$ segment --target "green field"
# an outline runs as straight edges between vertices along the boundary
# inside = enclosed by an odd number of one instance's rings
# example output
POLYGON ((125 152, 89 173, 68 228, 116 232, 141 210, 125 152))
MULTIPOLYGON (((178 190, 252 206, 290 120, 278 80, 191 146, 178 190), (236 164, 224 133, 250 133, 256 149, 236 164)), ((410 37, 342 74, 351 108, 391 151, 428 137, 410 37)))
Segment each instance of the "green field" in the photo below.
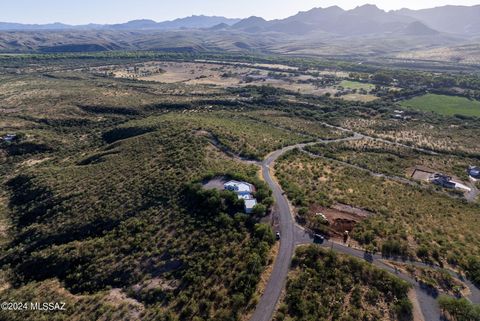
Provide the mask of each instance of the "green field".
POLYGON ((416 97, 401 103, 403 107, 411 108, 423 111, 429 111, 448 116, 456 115, 473 116, 480 117, 480 101, 472 100, 463 97, 428 94, 427 95, 416 97))
POLYGON ((356 89, 358 90, 363 89, 368 91, 374 89, 375 87, 376 86, 372 84, 359 82, 355 81, 344 80, 342 81, 338 84, 346 89, 356 89))

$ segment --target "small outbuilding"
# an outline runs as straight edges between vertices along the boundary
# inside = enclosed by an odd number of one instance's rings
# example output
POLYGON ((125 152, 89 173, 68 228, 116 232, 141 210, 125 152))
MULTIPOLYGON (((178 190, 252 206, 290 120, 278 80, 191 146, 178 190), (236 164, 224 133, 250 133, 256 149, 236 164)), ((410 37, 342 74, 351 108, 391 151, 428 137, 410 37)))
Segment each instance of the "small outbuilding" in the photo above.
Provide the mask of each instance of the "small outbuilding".
POLYGON ((17 135, 15 134, 8 134, 2 137, 2 139, 3 141, 8 142, 13 142, 17 137, 17 135))
POLYGON ((252 199, 254 198, 250 199, 246 199, 244 200, 245 208, 245 212, 248 214, 252 213, 252 212, 254 208, 257 204, 257 203, 256 199, 252 199))
POLYGON ((437 173, 436 175, 435 173, 432 179, 432 183, 443 187, 445 188, 449 188, 453 189, 456 188, 456 183, 451 180, 453 179, 449 176, 437 173))
POLYGON ((474 179, 480 179, 480 167, 470 166, 468 170, 469 176, 474 179))

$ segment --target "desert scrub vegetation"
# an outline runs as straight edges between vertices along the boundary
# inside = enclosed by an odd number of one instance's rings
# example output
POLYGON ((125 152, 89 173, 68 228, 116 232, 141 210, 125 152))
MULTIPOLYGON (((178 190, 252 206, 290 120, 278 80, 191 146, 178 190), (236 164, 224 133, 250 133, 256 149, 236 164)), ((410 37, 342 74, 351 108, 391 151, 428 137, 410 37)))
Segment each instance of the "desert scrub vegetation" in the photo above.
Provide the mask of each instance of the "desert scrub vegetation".
MULTIPOLYGON (((261 274, 267 263, 268 252, 274 240, 273 233, 269 227, 258 223, 258 217, 242 214, 232 196, 221 194, 218 200, 222 206, 207 207, 213 195, 200 193, 197 197, 209 198, 193 207, 186 187, 207 177, 222 175, 242 178, 258 185, 263 194, 261 201, 270 202, 269 194, 257 177, 257 167, 237 162, 211 146, 205 137, 197 135, 188 120, 164 117, 140 119, 136 116, 130 116, 138 119, 100 129, 96 127, 96 135, 86 137, 94 141, 91 145, 82 145, 81 152, 65 150, 59 145, 58 155, 64 155, 57 161, 50 161, 26 168, 6 180, 8 212, 11 223, 11 240, 2 247, 5 254, 0 263, 9 273, 9 297, 23 297, 34 283, 43 286, 56 279, 60 282, 62 296, 99 296, 108 301, 111 289, 119 289, 127 302, 146 307, 134 317, 117 315, 109 308, 101 309, 107 316, 87 308, 78 313, 86 320, 101 318, 109 319, 174 320, 238 319, 251 301, 261 274)), ((15 316, 24 320, 38 320, 37 315, 29 313, 15 316)), ((6 311, 1 318, 17 320, 6 311)), ((38 301, 42 298, 34 292, 31 297, 38 301)), ((67 316, 58 315, 59 320, 68 319, 67 316)))
POLYGON ((438 300, 439 305, 442 311, 443 316, 446 320, 451 321, 475 321, 480 320, 480 305, 476 304, 473 304, 469 301, 465 299, 456 299, 451 297, 445 296, 441 296, 438 300))
POLYGON ((407 296, 410 286, 405 282, 363 261, 322 249, 314 245, 301 247, 297 249, 288 278, 285 297, 275 317, 276 321, 287 320, 412 320, 412 305, 407 296))
POLYGON ((110 120, 127 116, 132 116, 151 111, 171 110, 175 108, 190 108, 191 103, 207 100, 225 102, 225 96, 223 91, 205 86, 189 86, 182 84, 165 84, 113 79, 75 70, 40 74, 26 74, 15 77, 0 75, 0 99, 2 103, 0 110, 12 115, 20 116, 23 120, 44 121, 103 121, 102 116, 109 115, 110 120))
POLYGON ((243 116, 232 112, 206 112, 198 113, 192 112, 190 113, 171 113, 164 115, 162 119, 188 124, 191 129, 201 133, 204 132, 211 135, 213 139, 219 143, 219 145, 240 156, 253 159, 261 159, 270 152, 285 146, 312 140, 312 138, 284 129, 278 128, 243 116))
POLYGON ((353 89, 360 90, 362 89, 366 91, 369 91, 375 88, 375 85, 370 83, 361 82, 357 81, 344 80, 340 82, 338 86, 340 86, 347 89, 353 89))
POLYGON ((454 277, 451 271, 425 266, 419 266, 414 264, 389 261, 387 263, 401 270, 415 278, 422 286, 438 296, 439 293, 443 293, 451 296, 460 297, 464 296, 468 290, 468 288, 461 280, 454 277))
POLYGON ((306 150, 315 154, 356 165, 374 172, 388 175, 403 176, 410 176, 413 168, 417 166, 421 166, 426 167, 432 170, 459 177, 466 180, 468 179, 467 168, 480 162, 478 159, 440 154, 435 155, 399 145, 391 144, 385 142, 368 139, 362 139, 362 140, 321 144, 306 147, 306 150))
POLYGON ((116 320, 123 321, 138 320, 140 315, 145 309, 144 305, 127 297, 118 289, 105 290, 103 292, 91 295, 74 295, 70 293, 63 288, 61 283, 53 279, 40 282, 32 282, 20 288, 7 288, 2 291, 2 296, 8 298, 14 302, 55 302, 65 309, 47 313, 39 310, 23 311, 20 314, 18 310, 7 310, 5 309, 0 312, 0 318, 7 320, 23 320, 48 321, 53 319, 58 320, 116 320))
POLYGON ((414 119, 407 121, 400 121, 376 117, 359 117, 355 118, 349 117, 337 120, 339 125, 361 132, 370 136, 377 137, 413 146, 449 154, 455 154, 461 156, 469 156, 478 157, 480 153, 480 146, 475 142, 475 138, 480 134, 480 122, 476 119, 453 118, 449 117, 433 116, 429 116, 417 114, 414 119))
POLYGON ((351 134, 335 129, 324 126, 319 122, 303 118, 284 112, 268 110, 264 110, 260 111, 253 111, 244 114, 267 124, 282 128, 318 139, 334 139, 347 137, 351 135, 351 134))
POLYGON ((341 203, 364 209, 376 213, 354 227, 352 237, 365 247, 371 247, 382 252, 386 255, 396 255, 417 257, 423 260, 463 267, 471 279, 478 283, 480 275, 480 256, 479 258, 480 231, 478 227, 480 209, 478 204, 469 204, 459 199, 452 198, 430 190, 407 185, 386 179, 373 177, 369 173, 342 165, 333 161, 310 157, 303 152, 294 150, 280 158, 275 167, 277 178, 295 206, 304 207, 315 205, 330 206, 336 203, 341 203))

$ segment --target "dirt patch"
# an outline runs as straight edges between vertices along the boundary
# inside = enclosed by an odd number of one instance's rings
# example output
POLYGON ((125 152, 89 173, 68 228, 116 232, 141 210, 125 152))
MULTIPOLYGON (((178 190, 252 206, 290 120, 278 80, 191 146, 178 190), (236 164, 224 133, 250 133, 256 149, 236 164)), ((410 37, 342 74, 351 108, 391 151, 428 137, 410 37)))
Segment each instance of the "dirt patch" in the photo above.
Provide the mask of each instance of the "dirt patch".
POLYGON ((210 138, 212 135, 208 131, 202 130, 198 130, 195 132, 195 136, 200 137, 206 137, 210 138))
POLYGON ((49 157, 45 157, 47 158, 39 159, 29 159, 24 161, 21 165, 23 165, 29 167, 42 163, 51 159, 53 158, 49 157))
POLYGON ((412 315, 413 313, 413 321, 423 321, 425 320, 422 312, 416 295, 415 290, 411 289, 408 294, 408 297, 412 304, 413 308, 412 315))
POLYGON ((343 238, 343 236, 345 231, 351 232, 359 222, 365 219, 370 215, 365 213, 365 210, 349 207, 347 205, 337 204, 335 208, 327 208, 319 206, 311 206, 309 209, 309 215, 314 216, 318 216, 326 218, 328 222, 328 228, 329 236, 335 238, 343 238))
MULTIPOLYGON (((338 90, 332 87, 321 87, 315 83, 330 73, 320 73, 316 76, 298 74, 298 68, 281 65, 234 63, 216 62, 212 61, 208 62, 198 60, 194 62, 168 62, 156 61, 118 66, 113 65, 90 68, 91 72, 98 74, 105 74, 113 77, 175 84, 201 85, 207 87, 223 87, 262 86, 267 85, 306 94, 322 96, 327 93, 334 95, 338 90)), ((366 96, 360 98, 368 100, 372 98, 366 96)))
POLYGON ((370 217, 370 216, 374 215, 374 213, 367 210, 340 203, 338 203, 334 205, 333 204, 332 208, 341 212, 343 212, 348 213, 352 215, 357 216, 364 218, 370 217))
POLYGON ((374 101, 378 99, 379 98, 373 95, 352 94, 347 94, 340 97, 341 99, 349 101, 353 101, 368 102, 374 101))
POLYGON ((215 177, 209 180, 203 181, 202 184, 204 189, 211 190, 216 189, 222 191, 220 190, 224 190, 224 185, 228 180, 228 178, 224 176, 219 176, 221 177, 215 177))
POLYGON ((122 290, 118 288, 113 288, 109 293, 106 298, 107 301, 116 307, 120 307, 123 305, 127 304, 129 308, 128 310, 130 316, 129 320, 140 320, 140 314, 143 312, 144 308, 143 304, 134 299, 128 297, 122 290))
POLYGON ((423 181, 429 181, 430 176, 435 173, 435 171, 431 169, 422 166, 418 166, 408 171, 411 172, 410 177, 416 180, 423 181))

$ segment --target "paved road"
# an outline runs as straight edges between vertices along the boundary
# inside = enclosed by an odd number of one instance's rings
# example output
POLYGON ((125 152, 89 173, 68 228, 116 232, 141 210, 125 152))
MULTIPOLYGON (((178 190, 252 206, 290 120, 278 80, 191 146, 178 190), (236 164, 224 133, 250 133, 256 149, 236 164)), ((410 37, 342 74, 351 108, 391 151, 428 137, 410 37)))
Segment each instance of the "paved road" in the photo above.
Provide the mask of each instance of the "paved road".
MULTIPOLYGON (((285 153, 296 148, 302 149, 307 146, 319 143, 330 143, 344 141, 357 140, 365 137, 370 138, 353 131, 354 136, 335 140, 320 140, 315 142, 300 144, 289 146, 271 153, 261 164, 263 178, 272 190, 275 202, 274 210, 279 219, 279 230, 281 234, 280 248, 269 280, 262 296, 250 320, 251 321, 270 321, 272 317, 281 294, 286 282, 295 246, 313 242, 311 236, 302 228, 296 224, 293 218, 288 201, 281 188, 274 179, 270 169, 278 158, 285 153)), ((361 250, 352 248, 335 242, 326 241, 322 246, 329 248, 335 251, 367 260, 376 266, 391 273, 395 274, 400 278, 412 284, 416 293, 417 298, 426 321, 437 321, 441 320, 439 308, 434 295, 422 287, 418 282, 407 275, 400 273, 384 263, 381 256, 376 254, 372 255, 368 254, 361 250)), ((477 303, 480 298, 480 290, 474 286, 470 282, 466 281, 467 286, 469 287, 472 293, 470 297, 471 301, 477 303)), ((416 264, 422 264, 424 263, 414 262, 416 264)), ((350 131, 345 129, 341 130, 350 131)))
POLYGON ((274 162, 282 155, 287 152, 296 148, 301 148, 321 142, 336 142, 360 139, 359 134, 354 136, 341 139, 300 144, 289 146, 271 153, 262 163, 262 174, 265 181, 272 190, 275 202, 274 211, 279 219, 279 231, 281 235, 280 246, 278 254, 275 261, 271 275, 264 292, 250 320, 253 321, 271 321, 275 308, 285 284, 294 250, 295 245, 299 240, 294 236, 300 232, 294 221, 293 216, 290 210, 289 203, 281 188, 276 182, 272 176, 270 169, 274 162))
MULTIPOLYGON (((352 256, 366 261, 390 273, 411 284, 416 294, 417 300, 418 302, 425 321, 441 321, 441 312, 437 303, 436 298, 437 294, 433 293, 428 289, 423 286, 410 276, 399 272, 384 262, 384 258, 380 255, 367 253, 359 249, 349 247, 337 242, 326 241, 319 245, 327 249, 331 249, 336 252, 352 256)), ((295 227, 295 244, 298 245, 313 243, 314 242, 311 234, 301 227, 297 225, 295 227)), ((477 291, 470 299, 474 302, 473 298, 480 293, 480 291, 471 284, 470 285, 477 291)), ((426 264, 419 262, 412 262, 412 263, 424 266, 428 266, 426 264)), ((397 260, 403 262, 403 260, 397 260)))
MULTIPOLYGON (((425 321, 441 321, 441 312, 436 300, 437 294, 419 284, 415 279, 408 275, 401 273, 385 263, 380 255, 376 254, 370 254, 358 249, 352 248, 336 242, 326 241, 319 245, 327 249, 331 249, 336 252, 352 256, 366 261, 396 276, 412 285, 415 292, 422 313, 425 321)), ((313 239, 305 231, 301 231, 301 227, 297 227, 298 231, 297 234, 297 244, 313 243, 313 239)))
POLYGON ((270 154, 262 164, 262 174, 264 179, 272 190, 275 201, 274 211, 279 217, 279 228, 281 235, 280 246, 278 254, 275 261, 271 275, 262 297, 257 306, 255 311, 250 320, 253 321, 271 321, 275 308, 285 284, 291 261, 293 255, 295 238, 294 237, 294 229, 295 225, 292 218, 288 202, 280 187, 273 179, 270 172, 270 167, 275 160, 285 152, 296 147, 288 147, 270 154))

